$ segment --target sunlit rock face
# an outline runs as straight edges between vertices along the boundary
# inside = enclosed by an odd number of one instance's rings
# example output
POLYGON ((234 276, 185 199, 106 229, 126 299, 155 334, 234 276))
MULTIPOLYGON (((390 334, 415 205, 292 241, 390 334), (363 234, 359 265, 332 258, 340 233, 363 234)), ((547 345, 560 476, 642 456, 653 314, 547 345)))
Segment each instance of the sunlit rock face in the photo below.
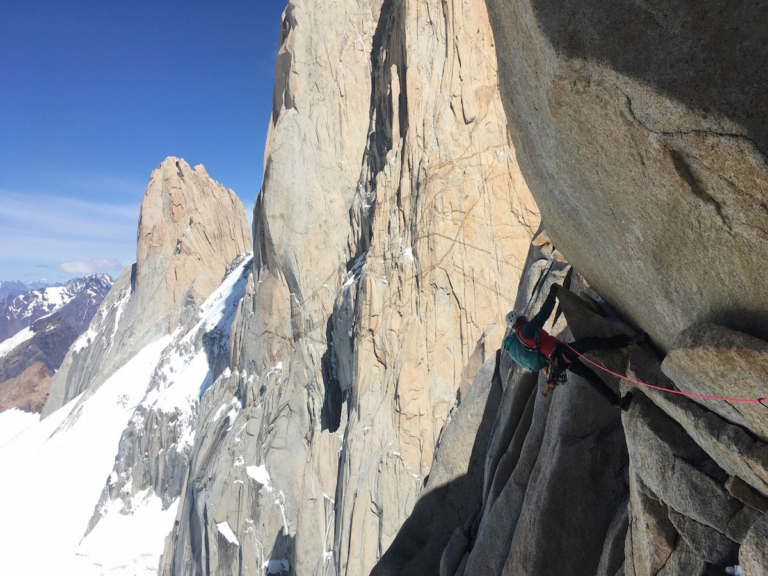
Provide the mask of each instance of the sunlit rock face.
POLYGON ((455 407, 468 396, 475 372, 498 347, 503 331, 497 325, 513 304, 530 240, 539 223, 538 211, 519 172, 498 91, 492 35, 483 3, 402 2, 290 2, 283 19, 263 188, 254 209, 254 267, 232 334, 232 376, 218 381, 202 403, 180 522, 169 539, 161 573, 289 571, 296 574, 369 574, 409 515, 432 469, 434 450, 455 407), (236 397, 245 407, 228 419, 221 416, 236 397))
POLYGON ((43 411, 44 417, 87 389, 94 390, 122 365, 146 345, 163 335, 172 333, 182 322, 190 320, 199 306, 220 284, 227 266, 236 256, 249 250, 250 239, 245 211, 235 193, 210 178, 202 165, 192 168, 182 159, 169 157, 152 172, 141 203, 137 237, 137 263, 126 268, 114 284, 86 332, 75 342, 51 383, 49 398, 43 411))

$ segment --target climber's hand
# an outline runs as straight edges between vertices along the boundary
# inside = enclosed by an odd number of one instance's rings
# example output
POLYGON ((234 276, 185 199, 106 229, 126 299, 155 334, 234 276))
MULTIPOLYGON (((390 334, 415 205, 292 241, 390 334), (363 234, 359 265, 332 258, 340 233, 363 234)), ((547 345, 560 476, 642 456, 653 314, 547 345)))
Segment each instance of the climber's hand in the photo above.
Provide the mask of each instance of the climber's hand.
POLYGON ((562 286, 556 283, 555 283, 551 285, 549 293, 551 295, 557 295, 558 291, 562 288, 562 286))

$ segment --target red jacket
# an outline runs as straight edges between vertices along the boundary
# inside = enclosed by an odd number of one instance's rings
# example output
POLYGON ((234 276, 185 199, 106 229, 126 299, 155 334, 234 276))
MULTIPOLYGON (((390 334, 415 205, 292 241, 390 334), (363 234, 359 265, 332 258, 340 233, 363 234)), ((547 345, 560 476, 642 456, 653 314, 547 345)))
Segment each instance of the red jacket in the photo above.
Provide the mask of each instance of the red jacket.
MULTIPOLYGON (((540 344, 539 351, 543 356, 548 358, 551 352, 560 341, 546 332, 543 328, 539 328, 539 338, 540 344)), ((515 328, 519 338, 527 347, 536 348, 536 342, 535 338, 533 339, 524 338, 522 335, 522 328, 526 323, 522 322, 517 326, 515 328)))

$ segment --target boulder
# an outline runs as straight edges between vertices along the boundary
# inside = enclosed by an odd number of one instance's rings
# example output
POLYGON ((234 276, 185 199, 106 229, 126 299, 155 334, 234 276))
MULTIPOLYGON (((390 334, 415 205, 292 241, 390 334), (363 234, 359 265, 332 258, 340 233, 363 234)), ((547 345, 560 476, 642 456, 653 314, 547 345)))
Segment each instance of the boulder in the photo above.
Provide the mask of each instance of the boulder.
POLYGON ((697 554, 710 564, 721 566, 729 566, 736 563, 739 545, 717 530, 677 513, 673 510, 669 510, 669 519, 679 534, 697 554))
POLYGON ((676 530, 669 518, 667 506, 652 495, 634 475, 630 483, 630 500, 629 523, 632 529, 628 533, 626 544, 630 549, 630 553, 626 555, 634 573, 638 575, 655 574, 666 564, 675 547, 676 530))
POLYGON ((745 482, 736 476, 732 476, 725 484, 725 487, 731 495, 739 500, 749 507, 761 513, 768 513, 768 499, 753 489, 745 482))
MULTIPOLYGON (((741 478, 760 493, 768 495, 768 444, 762 442, 742 426, 736 425, 700 404, 697 399, 643 387, 642 391, 661 409, 683 427, 689 436, 722 468, 734 477, 741 478)), ((656 358, 638 347, 633 347, 628 375, 634 379, 667 389, 676 389, 675 385, 662 371, 662 365, 656 358)))
MULTIPOLYGON (((715 396, 756 400, 768 396, 768 341, 713 324, 697 324, 682 331, 675 341, 673 348, 662 363, 662 370, 683 391, 715 396)), ((764 442, 768 442, 768 408, 755 403, 729 402, 704 399, 696 400, 722 417, 746 428, 764 442)))
POLYGON ((768 106, 756 87, 766 85, 768 78, 761 64, 768 56, 763 4, 742 5, 715 0, 658 2, 633 0, 570 2, 558 0, 486 0, 493 28, 502 98, 522 172, 535 198, 554 244, 602 297, 626 319, 650 333, 663 350, 672 347, 680 329, 698 322, 713 322, 768 339, 768 301, 765 297, 764 254, 768 253, 768 106))
POLYGON ((661 501, 681 514, 717 530, 722 533, 729 534, 729 524, 744 506, 739 501, 731 498, 722 485, 727 477, 690 438, 681 426, 668 417, 645 397, 636 391, 636 399, 627 413, 623 416, 631 467, 644 483, 661 501), (713 476, 723 478, 722 483, 717 481, 713 476))
MULTIPOLYGON (((707 569, 707 563, 690 545, 685 539, 678 539, 676 547, 670 556, 663 568, 656 573, 657 576, 704 576, 707 569)), ((637 572, 637 576, 641 576, 642 573, 637 572)))

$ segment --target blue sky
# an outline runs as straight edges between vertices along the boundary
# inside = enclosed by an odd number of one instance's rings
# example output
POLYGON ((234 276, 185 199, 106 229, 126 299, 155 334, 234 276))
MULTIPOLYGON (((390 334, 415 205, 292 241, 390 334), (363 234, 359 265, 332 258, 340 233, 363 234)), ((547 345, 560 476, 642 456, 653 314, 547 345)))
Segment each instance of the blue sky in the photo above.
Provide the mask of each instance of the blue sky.
POLYGON ((262 178, 263 153, 269 120, 280 19, 287 0, 176 1, 0 1, 0 146, 0 280, 65 280, 88 271, 105 271, 114 276, 135 260, 135 240, 139 203, 151 172, 166 156, 182 156, 190 165, 203 164, 211 177, 236 191, 250 215, 262 178))

